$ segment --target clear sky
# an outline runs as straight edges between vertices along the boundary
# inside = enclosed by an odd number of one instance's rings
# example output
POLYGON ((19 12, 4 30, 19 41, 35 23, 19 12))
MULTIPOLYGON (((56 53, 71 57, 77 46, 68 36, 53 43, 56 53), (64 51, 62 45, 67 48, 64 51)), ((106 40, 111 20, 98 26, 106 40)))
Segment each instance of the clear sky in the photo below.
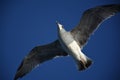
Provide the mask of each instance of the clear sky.
MULTIPOLYGON (((68 30, 70 30, 75 26, 77 25, 83 12, 84 11, 89 8, 99 5, 109 4, 120 3, 120 0, 7 0, 1 0, 0 3, 0 80, 13 80, 14 74, 15 76, 16 71, 22 60, 29 52, 32 48, 39 45, 43 45, 51 42, 57 39, 57 27, 55 22, 58 21, 68 30)), ((120 22, 120 14, 117 14, 117 15, 105 21, 91 37, 87 45, 84 47, 83 52, 93 60, 94 62, 90 68, 86 70, 81 72, 77 71, 77 67, 76 67, 75 63, 71 57, 63 57, 52 60, 49 61, 44 63, 35 69, 27 75, 24 77, 20 79, 23 80, 120 80, 120 61, 119 63, 120 55, 120 22)))

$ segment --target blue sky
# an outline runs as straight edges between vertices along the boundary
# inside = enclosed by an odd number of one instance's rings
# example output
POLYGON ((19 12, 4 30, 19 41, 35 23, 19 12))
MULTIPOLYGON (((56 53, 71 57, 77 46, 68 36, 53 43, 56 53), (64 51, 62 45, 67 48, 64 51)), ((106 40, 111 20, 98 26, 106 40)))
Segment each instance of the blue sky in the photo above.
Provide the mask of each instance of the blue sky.
MULTIPOLYGON (((1 43, 0 50, 0 80, 13 80, 14 74, 15 76, 16 71, 22 60, 29 52, 32 48, 38 45, 43 45, 51 42, 57 39, 57 27, 55 22, 58 21, 68 30, 70 30, 75 26, 77 25, 83 12, 84 11, 89 8, 99 5, 107 4, 120 3, 120 1, 118 0, 65 0, 32 0, 5 0, 1 0, 0 3, 0 45, 1 43)), ((101 25, 95 33, 91 37, 87 45, 84 47, 83 52, 91 58, 94 62, 90 68, 86 70, 81 72, 77 71, 76 65, 71 57, 64 57, 55 59, 44 63, 24 77, 20 79, 23 80, 119 80, 120 78, 119 74, 120 74, 119 68, 120 66, 119 60, 120 58, 120 53, 119 49, 120 45, 120 30, 119 32, 120 26, 120 14, 117 14, 117 15, 104 22, 101 25)))

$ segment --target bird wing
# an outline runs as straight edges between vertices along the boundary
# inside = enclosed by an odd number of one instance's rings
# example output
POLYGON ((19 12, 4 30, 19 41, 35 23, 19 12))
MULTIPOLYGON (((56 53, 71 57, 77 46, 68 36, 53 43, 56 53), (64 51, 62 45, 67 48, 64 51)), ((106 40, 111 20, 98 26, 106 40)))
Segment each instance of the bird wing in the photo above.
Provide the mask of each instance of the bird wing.
POLYGON ((87 10, 84 12, 80 21, 80 22, 77 27, 73 28, 71 31, 71 33, 76 41, 77 41, 80 46, 82 46, 86 43, 89 38, 89 37, 93 31, 97 28, 98 28, 98 27, 100 24, 101 23, 105 20, 109 18, 114 15, 116 14, 114 13, 120 12, 120 4, 110 4, 112 5, 108 5, 98 6, 94 8, 91 8, 87 10))
POLYGON ((52 59, 57 56, 67 56, 68 54, 64 52, 64 51, 61 47, 61 46, 58 40, 55 41, 49 44, 42 46, 38 46, 32 49, 31 51, 23 60, 16 73, 14 80, 16 80, 21 77, 22 77, 28 73, 39 64, 51 59, 52 59))

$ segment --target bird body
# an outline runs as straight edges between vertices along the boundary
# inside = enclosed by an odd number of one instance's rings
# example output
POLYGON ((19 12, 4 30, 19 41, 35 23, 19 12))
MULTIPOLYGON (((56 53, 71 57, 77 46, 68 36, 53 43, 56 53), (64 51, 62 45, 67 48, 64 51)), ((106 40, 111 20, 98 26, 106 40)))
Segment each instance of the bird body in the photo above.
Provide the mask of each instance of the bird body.
POLYGON ((91 64, 92 62, 93 61, 89 58, 81 51, 84 46, 88 40, 91 34, 99 27, 102 22, 119 12, 120 12, 120 4, 108 4, 110 5, 105 5, 99 6, 92 8, 89 9, 84 12, 80 21, 78 25, 70 31, 66 31, 61 24, 57 23, 58 27, 58 39, 51 43, 46 45, 41 46, 37 46, 32 49, 28 55, 24 58, 16 72, 14 79, 15 80, 24 76, 28 73, 39 64, 40 64, 44 62, 52 59, 59 56, 68 56, 68 55, 72 56, 76 63, 77 63, 78 69, 79 71, 84 70, 88 68, 91 64))
POLYGON ((85 69, 90 66, 92 62, 86 55, 82 53, 81 49, 77 42, 78 41, 75 41, 71 33, 65 30, 61 24, 57 23, 58 27, 58 38, 61 45, 66 52, 67 53, 72 56, 77 64, 78 68, 78 70, 82 70, 85 69))

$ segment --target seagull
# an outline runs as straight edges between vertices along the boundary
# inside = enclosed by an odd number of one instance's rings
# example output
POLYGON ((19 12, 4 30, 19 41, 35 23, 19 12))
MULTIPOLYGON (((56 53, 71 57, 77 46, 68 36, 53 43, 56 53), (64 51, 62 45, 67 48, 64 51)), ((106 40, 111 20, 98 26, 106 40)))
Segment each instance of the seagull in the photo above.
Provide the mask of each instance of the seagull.
POLYGON ((25 58, 24 58, 15 75, 14 80, 18 80, 18 79, 23 77, 24 76, 32 70, 37 66, 41 64, 46 61, 53 59, 57 57, 63 56, 67 56, 70 55, 76 63, 79 71, 85 70, 92 64, 92 60, 83 53, 82 50, 85 45, 93 32, 99 27, 101 23, 112 16, 113 16, 118 12, 120 12, 120 4, 108 4, 110 5, 105 5, 99 6, 92 8, 89 9, 84 12, 80 21, 78 25, 70 31, 66 31, 62 24, 56 22, 58 27, 58 39, 54 41, 51 43, 45 45, 39 46, 34 47, 25 58))

